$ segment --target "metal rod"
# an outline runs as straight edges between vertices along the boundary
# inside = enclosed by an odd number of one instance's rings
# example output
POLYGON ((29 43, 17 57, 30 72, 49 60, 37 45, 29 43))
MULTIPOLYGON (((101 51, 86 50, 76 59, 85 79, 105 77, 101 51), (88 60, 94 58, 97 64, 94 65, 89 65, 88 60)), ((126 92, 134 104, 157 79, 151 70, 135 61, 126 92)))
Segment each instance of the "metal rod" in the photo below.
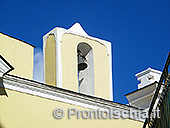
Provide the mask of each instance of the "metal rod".
POLYGON ((170 62, 170 51, 164 67, 160 80, 156 89, 156 92, 155 93, 152 101, 149 109, 149 118, 146 119, 144 123, 143 128, 146 128, 146 126, 150 121, 150 116, 152 112, 155 102, 158 97, 159 92, 162 84, 163 80, 165 80, 168 74, 168 69, 170 62))

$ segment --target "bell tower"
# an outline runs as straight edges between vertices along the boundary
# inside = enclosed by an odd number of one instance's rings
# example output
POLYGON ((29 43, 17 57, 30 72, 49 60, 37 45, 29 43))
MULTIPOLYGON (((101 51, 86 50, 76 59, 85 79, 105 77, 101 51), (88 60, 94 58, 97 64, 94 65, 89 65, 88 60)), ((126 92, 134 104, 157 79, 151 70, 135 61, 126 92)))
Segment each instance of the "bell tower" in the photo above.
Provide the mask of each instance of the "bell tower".
POLYGON ((51 85, 70 90, 89 95, 103 98, 113 100, 112 77, 112 63, 111 46, 110 42, 93 37, 89 36, 83 29, 79 23, 75 23, 71 28, 67 29, 57 27, 52 30, 43 36, 43 42, 44 64, 44 79, 46 83, 51 85))

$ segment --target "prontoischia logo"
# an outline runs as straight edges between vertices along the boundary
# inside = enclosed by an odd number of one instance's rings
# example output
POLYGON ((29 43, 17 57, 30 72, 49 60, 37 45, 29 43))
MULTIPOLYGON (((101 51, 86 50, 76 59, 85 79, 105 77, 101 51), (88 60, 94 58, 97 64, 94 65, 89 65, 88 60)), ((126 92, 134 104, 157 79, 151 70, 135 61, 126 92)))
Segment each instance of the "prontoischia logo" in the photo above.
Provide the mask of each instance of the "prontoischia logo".
MULTIPOLYGON (((60 108, 56 108, 53 112, 53 116, 57 119, 61 119, 65 117, 69 119, 76 117, 78 119, 82 118, 83 119, 115 119, 122 118, 126 119, 127 118, 137 120, 141 120, 145 119, 149 117, 149 113, 148 110, 135 110, 131 108, 128 110, 116 110, 110 107, 110 108, 106 110, 102 109, 92 110, 78 110, 75 108, 68 108, 68 110, 64 111, 64 110, 60 108)), ((160 118, 159 114, 160 110, 156 109, 158 110, 153 110, 152 117, 153 118, 160 118)))

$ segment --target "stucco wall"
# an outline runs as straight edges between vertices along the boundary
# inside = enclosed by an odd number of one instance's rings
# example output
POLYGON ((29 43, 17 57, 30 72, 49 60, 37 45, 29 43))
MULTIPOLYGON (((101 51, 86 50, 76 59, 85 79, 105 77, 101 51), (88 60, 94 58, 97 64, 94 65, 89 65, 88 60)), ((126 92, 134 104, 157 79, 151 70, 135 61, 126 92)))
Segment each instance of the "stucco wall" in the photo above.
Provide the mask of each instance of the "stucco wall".
POLYGON ((34 78, 33 77, 33 57, 34 47, 21 41, 8 36, 1 33, 0 34, 0 53, 14 68, 14 70, 9 73, 15 75, 20 76, 30 79, 34 78))
POLYGON ((57 108, 62 108, 66 113, 69 107, 70 108, 76 108, 80 110, 88 110, 85 108, 76 106, 61 102, 46 99, 35 96, 17 92, 6 89, 6 91, 8 95, 8 97, 4 96, 0 96, 0 127, 3 128, 58 128, 88 128, 104 128, 108 128, 112 127, 117 128, 140 128, 142 127, 142 123, 140 122, 127 119, 81 119, 83 118, 78 119, 74 116, 73 118, 69 119, 68 119, 66 115, 63 119, 55 119, 52 114, 54 109, 57 108))

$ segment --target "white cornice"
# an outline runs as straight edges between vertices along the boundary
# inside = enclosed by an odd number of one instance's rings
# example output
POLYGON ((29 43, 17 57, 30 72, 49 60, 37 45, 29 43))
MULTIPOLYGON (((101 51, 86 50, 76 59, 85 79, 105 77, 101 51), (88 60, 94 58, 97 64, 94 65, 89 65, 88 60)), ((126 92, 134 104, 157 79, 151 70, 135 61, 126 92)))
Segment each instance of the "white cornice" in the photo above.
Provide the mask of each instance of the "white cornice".
POLYGON ((162 72, 151 68, 150 67, 145 70, 134 75, 137 77, 140 77, 150 72, 157 73, 158 74, 162 74, 162 72))
MULTIPOLYGON (((14 90, 18 92, 24 93, 40 97, 56 101, 64 102, 65 103, 83 107, 85 108, 94 109, 108 109, 111 107, 114 109, 122 111, 125 110, 129 111, 131 107, 134 110, 141 110, 134 107, 129 106, 113 102, 111 102, 111 101, 99 98, 81 94, 63 89, 47 85, 33 81, 32 81, 14 76, 10 75, 5 75, 3 81, 4 82, 3 84, 5 88, 10 90, 14 90)), ((145 120, 141 119, 135 119, 142 122, 145 120)))

